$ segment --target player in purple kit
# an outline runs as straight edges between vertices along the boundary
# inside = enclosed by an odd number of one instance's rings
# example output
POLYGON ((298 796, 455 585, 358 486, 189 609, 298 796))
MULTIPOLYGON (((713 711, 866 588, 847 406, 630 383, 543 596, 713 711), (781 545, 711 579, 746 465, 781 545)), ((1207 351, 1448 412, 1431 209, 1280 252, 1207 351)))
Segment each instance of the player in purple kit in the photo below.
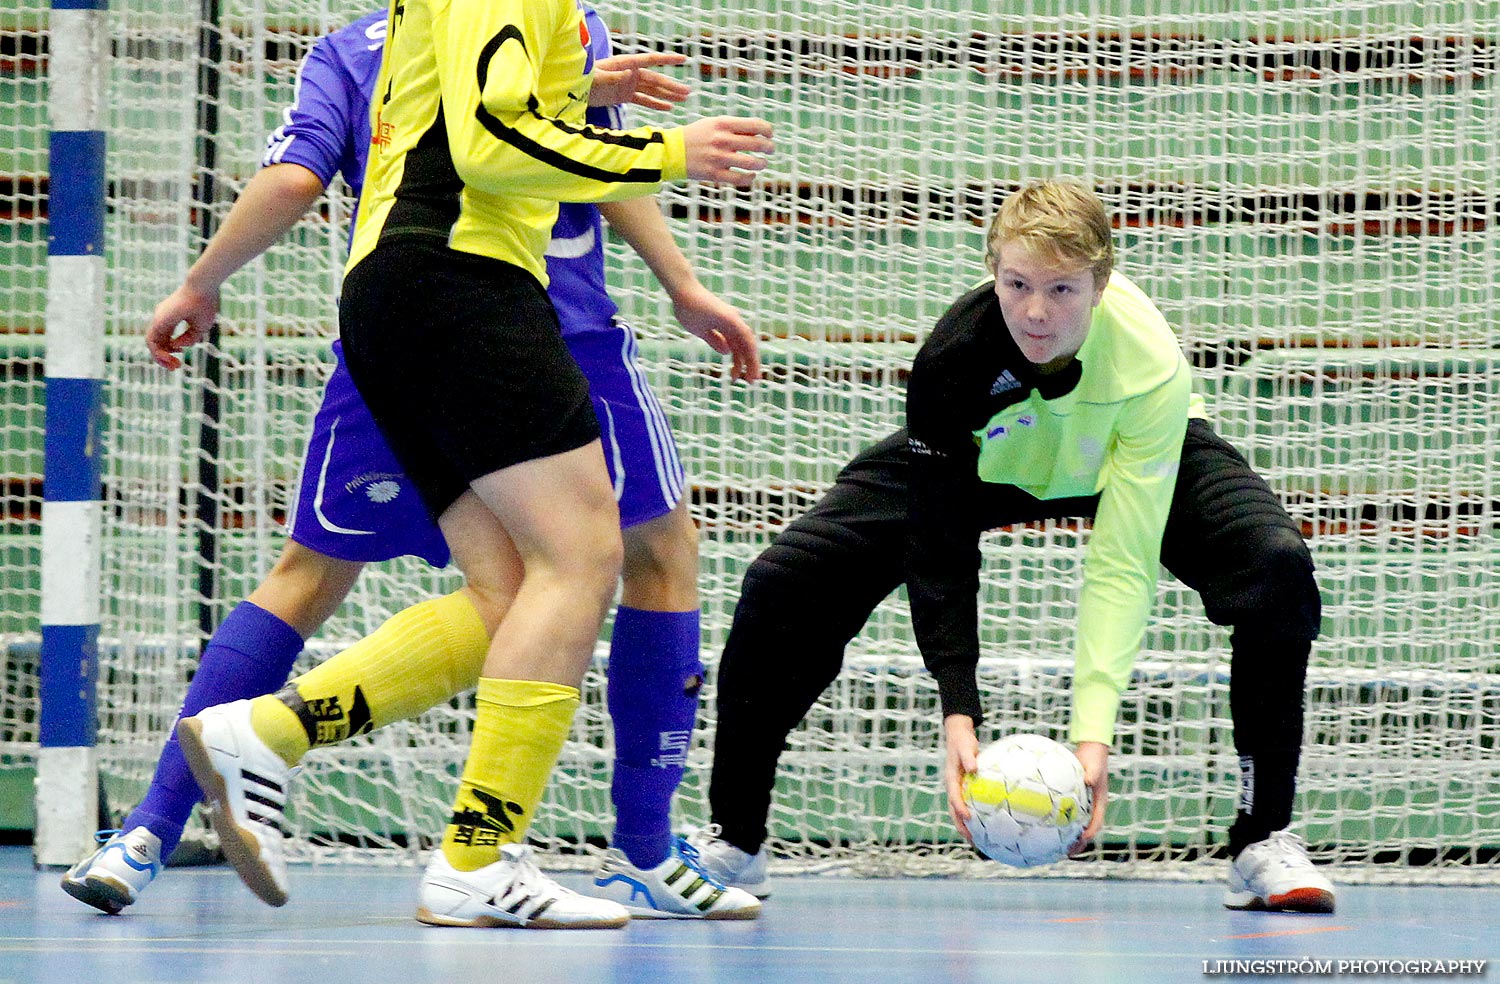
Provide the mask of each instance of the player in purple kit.
MULTIPOLYGON (((612 795, 618 823, 594 890, 645 917, 753 918, 759 903, 702 875, 690 848, 671 835, 669 809, 683 769, 679 758, 661 752, 685 746, 693 726, 702 671, 699 656, 696 530, 683 501, 684 477, 667 420, 636 362, 636 341, 605 290, 602 214, 647 263, 671 297, 678 322, 730 359, 733 377, 754 380, 760 371, 756 338, 736 310, 704 287, 674 242, 654 198, 561 207, 547 256, 550 291, 569 350, 588 378, 625 536, 623 588, 612 635, 607 699, 617 738, 612 795)), ((364 564, 411 553, 440 568, 450 557, 441 534, 382 437, 348 375, 339 341, 334 343, 335 364, 310 436, 284 551, 263 583, 225 618, 206 648, 180 714, 273 691, 284 682, 303 643, 343 602, 364 564)), ((153 356, 165 369, 182 365, 177 354, 206 335, 218 312, 220 284, 290 229, 339 172, 357 193, 370 140, 369 102, 386 33, 386 11, 378 11, 317 42, 299 70, 296 99, 267 143, 263 164, 181 286, 158 306, 146 337, 153 356)), ((108 913, 135 902, 174 848, 200 794, 172 736, 144 799, 105 843, 62 878, 66 892, 108 913)), ((669 56, 639 55, 600 61, 593 96, 664 109, 686 95, 686 87, 648 68, 677 61, 669 56)), ((461 592, 442 600, 466 626, 455 635, 473 644, 476 675, 491 629, 461 592)), ((619 106, 590 108, 590 123, 624 130, 619 106)), ((594 13, 587 13, 596 58, 609 55, 608 34, 594 13)))

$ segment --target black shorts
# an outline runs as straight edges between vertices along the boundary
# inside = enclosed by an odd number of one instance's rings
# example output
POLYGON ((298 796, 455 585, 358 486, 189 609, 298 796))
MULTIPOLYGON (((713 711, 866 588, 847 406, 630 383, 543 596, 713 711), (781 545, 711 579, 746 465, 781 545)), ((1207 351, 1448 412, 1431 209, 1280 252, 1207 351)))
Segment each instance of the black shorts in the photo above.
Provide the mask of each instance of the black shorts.
POLYGON ((563 343, 555 310, 540 283, 522 268, 493 259, 455 251, 436 243, 413 238, 384 242, 347 274, 340 302, 340 331, 349 374, 393 451, 436 519, 478 478, 509 466, 583 447, 600 436, 585 378, 563 343))

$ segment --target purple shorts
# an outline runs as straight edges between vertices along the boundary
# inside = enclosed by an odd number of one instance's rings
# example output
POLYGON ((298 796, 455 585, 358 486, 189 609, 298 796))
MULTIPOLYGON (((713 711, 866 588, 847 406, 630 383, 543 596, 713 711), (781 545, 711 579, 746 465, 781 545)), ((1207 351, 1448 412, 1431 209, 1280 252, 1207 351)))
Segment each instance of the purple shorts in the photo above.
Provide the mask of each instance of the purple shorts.
POLYGON ((639 361, 635 336, 629 327, 616 320, 614 330, 582 332, 564 337, 564 341, 589 383, 591 400, 599 424, 604 453, 624 530, 672 512, 684 494, 685 477, 667 417, 650 387, 639 361))
MULTIPOLYGON (((348 374, 339 341, 334 343, 335 368, 327 383, 309 440, 287 533, 294 541, 325 555, 352 561, 375 562, 406 555, 418 556, 436 568, 447 565, 450 553, 434 520, 388 446, 348 374)), ((591 398, 602 434, 603 448, 624 529, 668 514, 683 497, 685 478, 667 420, 638 363, 636 343, 630 328, 616 322, 616 330, 581 333, 563 339, 589 381, 591 398)))

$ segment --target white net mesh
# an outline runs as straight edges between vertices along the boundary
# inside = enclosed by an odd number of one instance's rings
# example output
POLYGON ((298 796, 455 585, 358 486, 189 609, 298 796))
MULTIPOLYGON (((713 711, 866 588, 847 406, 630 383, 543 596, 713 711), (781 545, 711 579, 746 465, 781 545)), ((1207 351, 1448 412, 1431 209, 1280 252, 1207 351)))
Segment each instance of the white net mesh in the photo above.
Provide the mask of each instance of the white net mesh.
MULTIPOLYGON (((714 665, 745 567, 784 522, 807 507, 851 454, 901 423, 904 367, 946 304, 981 276, 983 221, 1020 180, 1067 172, 1096 184, 1120 218, 1124 271, 1152 294, 1179 332, 1220 429, 1253 459, 1309 533, 1325 595, 1325 634, 1315 647, 1298 817, 1317 854, 1356 877, 1493 878, 1500 839, 1500 594, 1495 537, 1500 488, 1500 339, 1496 3, 1390 0, 1129 5, 1025 3, 1010 17, 974 0, 903 6, 865 0, 777 0, 762 4, 645 0, 606 14, 622 50, 664 44, 698 67, 692 113, 765 116, 778 127, 775 165, 753 194, 680 186, 662 195, 674 228, 702 275, 768 336, 769 379, 752 387, 726 384, 711 352, 684 341, 640 262, 612 244, 612 280, 679 435, 701 531, 705 658, 714 665)), ((224 0, 217 32, 157 1, 112 3, 108 514, 101 732, 111 803, 125 807, 141 793, 203 636, 269 569, 327 357, 348 202, 338 195, 226 289, 221 342, 173 376, 148 367, 139 337, 151 307, 177 283, 213 223, 251 174, 310 40, 366 11, 342 2, 224 0), (218 428, 199 423, 217 400, 218 428)), ((914 653, 903 599, 890 599, 851 647, 846 671, 792 738, 772 819, 773 850, 808 864, 874 871, 949 871, 968 857, 944 815, 935 688, 914 653)), ((1168 578, 1121 721, 1109 829, 1111 864, 1061 866, 1060 873, 1197 874, 1232 816, 1235 766, 1227 712, 1227 643, 1190 592, 1168 578)), ((412 723, 312 756, 295 805, 294 830, 303 856, 414 843, 439 832, 467 741, 470 704, 462 698, 412 723)), ((1062 732, 1082 529, 1051 524, 992 535, 985 544, 982 689, 992 729, 1062 732)), ((609 832, 609 746, 600 670, 589 675, 584 707, 534 832, 550 848, 609 832)), ((454 584, 414 561, 374 567, 310 649, 320 657, 374 628, 389 612, 454 584)), ((28 517, 39 417, 24 409, 1 420, 7 479, 7 570, 34 569, 35 525, 28 517)), ((35 324, 42 235, 22 221, 0 255, 12 329, 35 324)), ((0 100, 14 175, 41 170, 26 88, 41 87, 22 72, 18 101, 0 100)), ((710 687, 679 808, 683 823, 702 822, 713 704, 710 687)), ((36 407, 30 340, 10 333, 0 383, 36 407)), ((1 719, 20 749, 28 742, 25 673, 12 668, 1 719)), ((35 581, 8 574, 5 611, 35 611, 35 581)), ((1 20, 19 38, 40 14, 1 20)), ((25 184, 3 206, 24 212, 25 184)))
POLYGON ((41 70, 48 17, 40 0, 23 0, 0 9, 0 670, 0 779, 28 766, 34 758, 36 735, 37 628, 40 605, 40 528, 45 408, 42 338, 46 301, 47 232, 46 218, 47 124, 41 70))

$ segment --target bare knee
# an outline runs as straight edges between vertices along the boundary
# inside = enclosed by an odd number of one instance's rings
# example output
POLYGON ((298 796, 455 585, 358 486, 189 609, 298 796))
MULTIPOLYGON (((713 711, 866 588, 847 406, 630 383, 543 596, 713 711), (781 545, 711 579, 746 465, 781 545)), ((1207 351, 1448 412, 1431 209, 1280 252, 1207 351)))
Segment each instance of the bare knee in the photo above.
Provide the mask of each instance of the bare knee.
POLYGON ((439 525, 450 548, 454 564, 463 574, 465 581, 463 592, 475 607, 489 632, 493 633, 514 602, 524 574, 524 564, 513 542, 487 506, 473 492, 466 492, 447 508, 439 519, 439 525))
POLYGON ((624 552, 622 602, 630 607, 653 611, 688 611, 697 608, 698 547, 697 530, 685 508, 681 505, 671 513, 630 528, 623 533, 624 552))
POLYGON ((624 565, 624 551, 617 510, 606 483, 603 498, 580 495, 572 510, 554 512, 546 520, 530 524, 526 540, 516 540, 523 559, 526 580, 551 581, 584 598, 597 599, 603 613, 613 598, 624 565))
POLYGON ((515 465, 472 481, 470 490, 445 512, 440 522, 453 551, 471 553, 485 545, 465 542, 470 530, 494 528, 512 547, 525 583, 522 590, 555 590, 599 605, 601 617, 617 586, 623 561, 618 511, 605 471, 598 441, 581 448, 515 465), (486 509, 490 515, 479 521, 469 515, 471 509, 486 509))
POLYGON ((492 635, 514 602, 516 594, 516 584, 512 581, 473 576, 465 572, 465 585, 461 590, 473 605, 484 623, 487 633, 492 635))
POLYGON ((613 597, 624 566, 625 551, 617 522, 595 522, 580 523, 579 528, 552 544, 545 561, 556 575, 601 599, 606 606, 613 597))

